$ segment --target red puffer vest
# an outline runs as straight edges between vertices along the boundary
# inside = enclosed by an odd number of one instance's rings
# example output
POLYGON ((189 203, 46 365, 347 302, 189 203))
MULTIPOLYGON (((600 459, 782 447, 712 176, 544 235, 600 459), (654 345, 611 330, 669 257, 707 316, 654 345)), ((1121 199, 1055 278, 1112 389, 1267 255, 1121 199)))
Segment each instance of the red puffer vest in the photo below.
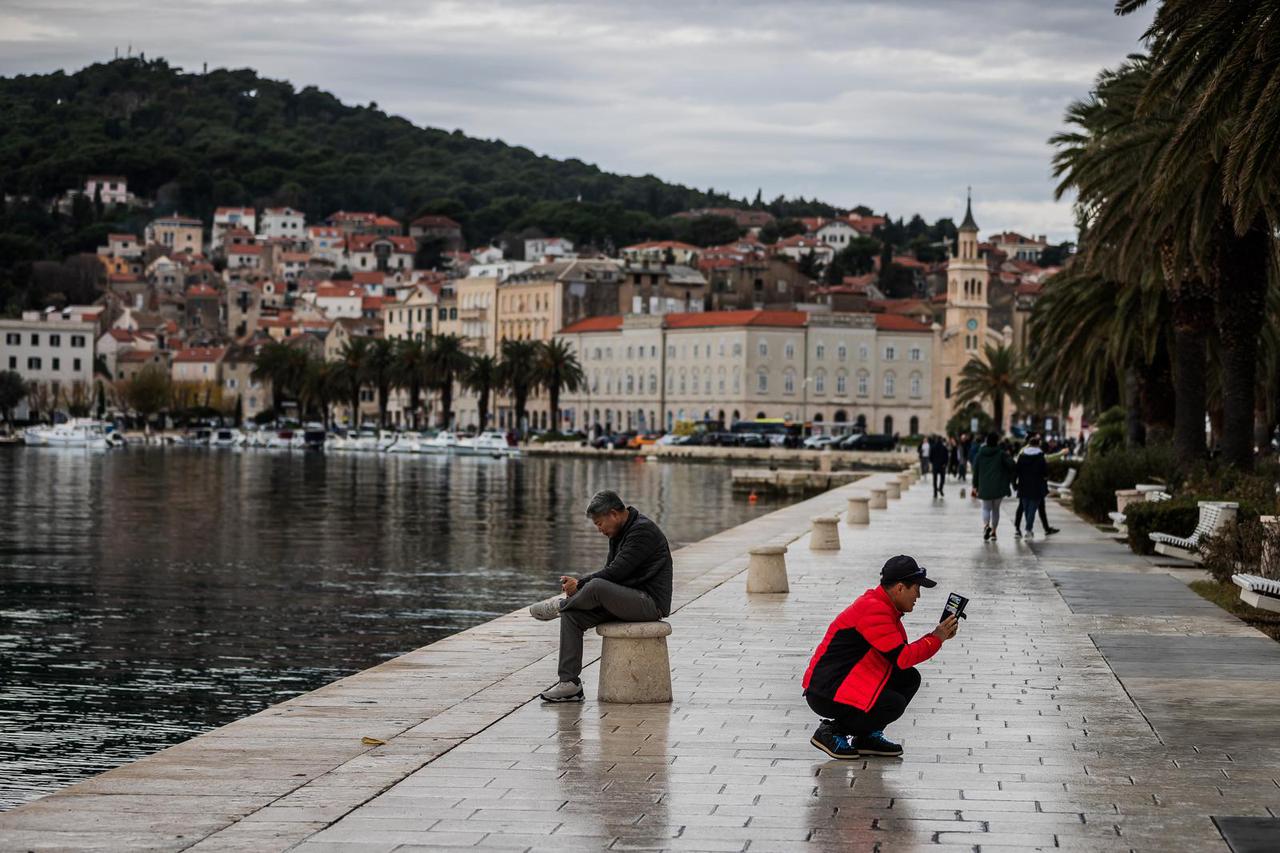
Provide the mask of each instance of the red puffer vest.
POLYGON ((941 648, 942 641, 931 633, 909 644, 899 612, 882 587, 877 586, 866 591, 833 621, 811 659, 803 679, 803 688, 816 695, 866 711, 874 705, 894 668, 906 669, 928 660, 941 648))

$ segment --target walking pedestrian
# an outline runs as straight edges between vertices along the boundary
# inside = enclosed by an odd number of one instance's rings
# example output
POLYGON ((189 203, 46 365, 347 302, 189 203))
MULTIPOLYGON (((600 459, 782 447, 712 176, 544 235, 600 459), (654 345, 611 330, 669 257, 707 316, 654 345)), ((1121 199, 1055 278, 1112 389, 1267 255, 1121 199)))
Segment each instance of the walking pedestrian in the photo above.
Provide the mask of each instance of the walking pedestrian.
POLYGON ((1015 518, 1014 533, 1015 539, 1021 535, 1019 524, 1021 519, 1025 516, 1027 537, 1032 538, 1035 518, 1038 506, 1047 490, 1047 462, 1041 449, 1039 436, 1033 434, 1019 453, 1015 465, 1015 472, 1019 505, 1015 518))
POLYGON ((982 517, 984 528, 984 541, 996 541, 1001 501, 1010 494, 1010 487, 1015 471, 1014 461, 999 445, 999 435, 993 431, 987 435, 984 445, 977 452, 973 467, 973 490, 981 501, 982 517))
POLYGON ((922 475, 928 475, 930 472, 930 457, 931 447, 929 437, 925 437, 921 442, 918 448, 918 455, 921 467, 921 471, 922 475))
POLYGON ((823 718, 810 742, 833 759, 855 759, 863 755, 902 756, 902 746, 885 738, 883 729, 901 717, 922 683, 916 667, 938 652, 945 641, 956 635, 958 618, 950 615, 930 633, 909 644, 901 615, 912 611, 922 589, 937 586, 912 557, 901 555, 890 558, 881 569, 879 585, 866 591, 832 621, 812 657, 803 678, 804 697, 812 710, 823 718))
POLYGON ((948 460, 950 453, 947 440, 940 436, 935 436, 931 446, 930 456, 933 469, 933 496, 936 498, 944 496, 944 488, 946 480, 948 460))
POLYGON ((609 539, 608 561, 603 569, 579 578, 564 575, 560 579, 564 597, 549 599, 529 607, 531 615, 542 621, 561 619, 558 683, 541 694, 542 700, 550 703, 584 701, 580 678, 583 650, 583 634, 587 629, 606 622, 627 621, 655 621, 670 614, 673 584, 673 564, 668 541, 656 524, 632 507, 626 506, 614 491, 600 491, 591 500, 585 512, 600 533, 609 539))
POLYGON ((958 470, 957 474, 958 478, 961 482, 967 481, 967 472, 971 459, 972 439, 968 433, 962 433, 959 439, 957 452, 958 470))

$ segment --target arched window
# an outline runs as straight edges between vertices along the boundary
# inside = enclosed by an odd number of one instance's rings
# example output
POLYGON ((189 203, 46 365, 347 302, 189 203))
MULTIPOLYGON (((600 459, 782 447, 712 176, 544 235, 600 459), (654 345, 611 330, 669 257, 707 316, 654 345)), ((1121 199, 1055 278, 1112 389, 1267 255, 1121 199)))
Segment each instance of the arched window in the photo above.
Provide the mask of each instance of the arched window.
POLYGON ((815 354, 816 359, 820 360, 825 358, 825 346, 823 342, 819 341, 816 345, 815 354))
POLYGON ((866 420, 866 415, 861 414, 856 417, 856 426, 861 430, 865 431, 867 423, 866 420))
POLYGON ((793 360, 795 353, 795 347, 792 341, 788 340, 785 345, 784 350, 784 355, 787 360, 793 360))
POLYGON ((857 395, 864 397, 868 395, 869 391, 869 374, 865 371, 859 371, 857 378, 857 395))
POLYGON ((838 409, 834 414, 834 421, 837 423, 845 423, 848 419, 847 412, 842 409, 838 409))
POLYGON ((820 369, 816 371, 814 379, 814 393, 818 395, 825 394, 825 389, 826 375, 824 370, 820 369))
POLYGON ((893 417, 887 414, 884 419, 884 434, 891 435, 893 434, 893 417))
POLYGON ((768 371, 762 367, 757 373, 757 391, 760 393, 766 393, 768 390, 768 371))
POLYGON ((918 416, 912 416, 910 420, 910 434, 914 436, 919 434, 919 420, 918 416))
POLYGON ((883 392, 885 397, 892 397, 895 395, 896 387, 896 378, 893 372, 887 372, 883 378, 883 392))
POLYGON ((633 394, 635 389, 634 374, 630 371, 628 371, 626 377, 626 394, 633 394))
POLYGON ((922 376, 918 373, 913 373, 910 378, 910 396, 914 398, 920 398, 922 395, 922 376))
POLYGON ((836 396, 844 396, 848 394, 847 383, 847 374, 843 369, 837 372, 836 381, 836 396))
POLYGON ((862 362, 868 360, 869 356, 869 347, 865 344, 859 346, 859 358, 862 362))
POLYGON ((758 344, 758 352, 761 357, 767 357, 768 353, 768 344, 766 340, 761 340, 758 344))
MULTIPOLYGON (((648 389, 650 394, 656 394, 658 382, 656 371, 651 370, 649 376, 649 385, 648 389)), ((651 422, 652 420, 652 414, 651 416, 651 422)))
POLYGON ((795 394, 795 377, 796 375, 794 370, 789 369, 784 372, 784 393, 789 394, 795 394))
POLYGON ((847 359, 847 348, 844 344, 840 344, 837 349, 837 359, 842 362, 847 359))
POLYGON ((756 414, 756 419, 765 419, 767 416, 764 411, 758 411, 756 414))

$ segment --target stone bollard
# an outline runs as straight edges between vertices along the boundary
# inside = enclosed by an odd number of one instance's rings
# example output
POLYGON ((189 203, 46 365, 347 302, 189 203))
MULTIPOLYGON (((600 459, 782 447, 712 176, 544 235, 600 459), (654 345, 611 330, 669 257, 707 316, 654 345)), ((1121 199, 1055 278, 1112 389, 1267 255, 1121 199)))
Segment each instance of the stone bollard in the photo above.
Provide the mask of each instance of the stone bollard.
POLYGON ((869 499, 869 508, 874 509, 887 509, 887 489, 877 487, 869 489, 870 498, 869 499))
POLYGON ((841 548, 838 529, 839 516, 835 515, 822 515, 811 518, 810 551, 837 551, 841 548))
POLYGON ((899 483, 895 480, 888 480, 885 485, 885 489, 887 494, 887 498, 893 500, 900 499, 901 495, 901 489, 899 483))
POLYGON ((670 667, 666 638, 672 631, 670 623, 662 621, 647 622, 609 622, 596 626, 596 633, 603 638, 598 681, 598 699, 602 702, 635 704, 644 703, 668 703, 672 701, 670 667))
POLYGON ((750 557, 748 569, 747 584, 747 593, 788 593, 789 589, 785 557, 787 545, 762 545, 754 547, 749 550, 750 557))
POLYGON ((869 503, 871 499, 866 495, 855 495, 847 498, 847 507, 846 522, 847 526, 865 525, 870 523, 869 503))
POLYGON ((904 472, 897 475, 901 493, 905 493, 909 490, 912 480, 910 473, 904 472))

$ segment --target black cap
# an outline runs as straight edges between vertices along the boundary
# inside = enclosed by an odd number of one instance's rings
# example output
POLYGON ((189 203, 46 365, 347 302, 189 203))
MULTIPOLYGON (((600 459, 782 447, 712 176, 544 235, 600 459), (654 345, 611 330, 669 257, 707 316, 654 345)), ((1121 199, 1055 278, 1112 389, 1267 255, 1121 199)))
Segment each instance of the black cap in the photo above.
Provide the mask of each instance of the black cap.
POLYGON ((914 583, 926 588, 936 587, 937 582, 927 578, 926 569, 920 566, 914 558, 904 555, 898 555, 887 560, 881 571, 881 581, 895 583, 899 582, 914 583))

